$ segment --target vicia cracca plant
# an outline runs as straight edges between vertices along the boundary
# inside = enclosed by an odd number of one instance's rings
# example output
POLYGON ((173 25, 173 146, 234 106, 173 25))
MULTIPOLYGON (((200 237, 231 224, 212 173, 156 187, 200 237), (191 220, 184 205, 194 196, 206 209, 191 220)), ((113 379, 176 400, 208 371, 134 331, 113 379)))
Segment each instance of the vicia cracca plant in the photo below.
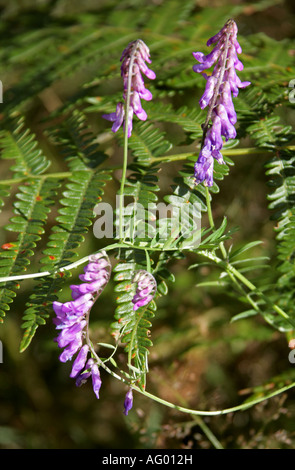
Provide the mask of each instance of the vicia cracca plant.
MULTIPOLYGON (((99 399, 99 393, 102 383, 100 375, 99 368, 102 362, 98 357, 89 335, 89 319, 91 309, 109 281, 111 272, 111 265, 107 255, 104 251, 89 256, 89 263, 85 266, 84 271, 79 277, 82 283, 78 285, 70 285, 73 300, 63 303, 57 301, 53 302, 53 307, 56 317, 53 321, 59 333, 55 340, 60 348, 65 348, 60 356, 60 361, 65 362, 72 360, 74 355, 76 356, 72 366, 70 377, 75 379, 77 386, 82 386, 90 376, 92 379, 92 384, 95 395, 99 399)), ((149 304, 153 299, 156 289, 156 283, 154 277, 146 271, 140 270, 134 276, 133 282, 137 284, 137 290, 132 300, 134 311, 149 304)), ((124 406, 124 412, 126 416, 132 407, 133 401, 132 387, 130 387, 126 395, 124 406)))
MULTIPOLYGON (((92 385, 95 396, 101 399, 105 372, 126 386, 122 411, 127 416, 132 408, 136 392, 171 408, 196 416, 220 414, 243 409, 272 395, 266 395, 239 406, 222 410, 200 411, 176 405, 147 391, 153 320, 160 305, 163 317, 173 326, 170 316, 175 315, 174 304, 164 316, 165 303, 170 285, 178 275, 175 265, 185 259, 185 269, 193 273, 206 264, 221 273, 218 279, 201 282, 203 286, 223 288, 226 294, 235 292, 238 299, 247 309, 234 316, 234 320, 260 315, 267 324, 281 331, 292 331, 295 326, 293 311, 293 293, 283 283, 294 281, 294 216, 290 208, 294 196, 291 181, 283 182, 294 170, 288 142, 294 137, 290 130, 277 130, 276 120, 268 122, 268 116, 276 106, 271 101, 259 102, 259 121, 256 115, 257 92, 254 101, 255 74, 249 74, 250 81, 238 77, 248 78, 242 62, 243 57, 235 21, 231 19, 206 43, 212 49, 209 53, 204 42, 204 52, 193 52, 191 39, 182 47, 181 39, 152 34, 150 48, 140 39, 129 42, 133 36, 129 34, 115 41, 109 50, 119 58, 118 43, 127 45, 116 65, 112 56, 103 55, 102 62, 107 61, 96 84, 115 77, 114 83, 119 83, 119 94, 101 97, 94 94, 83 98, 88 107, 84 114, 80 109, 81 101, 63 109, 60 128, 54 113, 55 127, 49 131, 52 143, 64 156, 68 171, 47 174, 47 162, 35 148, 35 144, 16 118, 17 112, 8 108, 8 129, 0 135, 6 160, 18 150, 19 160, 12 168, 16 178, 11 182, 20 184, 14 209, 16 214, 7 230, 18 232, 19 238, 3 244, 0 270, 4 284, 0 314, 7 311, 15 296, 19 280, 36 278, 40 280, 29 299, 24 317, 25 334, 21 350, 26 349, 37 329, 51 314, 56 332, 55 340, 61 363, 71 362, 70 376, 79 388, 83 384, 92 385), (281 159, 271 162, 270 173, 280 177, 272 183, 277 190, 272 197, 272 203, 278 214, 280 275, 274 288, 253 282, 247 276, 253 268, 240 255, 261 243, 255 241, 235 249, 231 229, 227 229, 227 218, 217 227, 211 208, 212 194, 219 192, 217 182, 229 174, 230 156, 253 151, 238 148, 240 138, 250 134, 255 138, 260 152, 271 152, 285 161, 284 173, 281 159), (74 262, 87 227, 92 226, 96 205, 102 198, 107 184, 112 184, 108 197, 119 196, 119 206, 116 212, 117 235, 111 242, 102 240, 102 248, 74 262), (58 200, 58 218, 49 235, 40 272, 24 274, 29 259, 44 230, 47 214, 54 198, 58 200), (94 342, 90 326, 91 318, 98 318, 105 298, 110 292, 114 304, 114 314, 108 330, 109 342, 94 342), (68 278, 67 274, 84 263, 85 267, 77 283, 71 283, 68 301, 60 302, 58 296, 68 278), (167 213, 157 221, 157 204, 161 198, 169 204, 169 210, 187 214, 179 227, 167 213), (85 115, 88 111, 98 115, 102 135, 89 137, 85 115), (172 185, 165 164, 184 162, 172 185), (189 153, 174 151, 174 126, 180 126, 180 133, 175 132, 175 141, 191 145, 189 153), (204 227, 196 227, 195 221, 201 219, 205 212, 209 218, 204 227), (159 183, 163 175, 168 189, 165 195, 159 183), (140 205, 143 218, 139 222, 134 215, 140 205), (173 68, 178 62, 183 73, 177 76, 173 68), (118 361, 117 354, 124 351, 124 363, 118 361), (168 126, 171 134, 171 143, 164 133, 168 126), (129 207, 124 207, 124 198, 133 200, 129 207), (101 141, 106 148, 104 152, 97 148, 101 141), (182 105, 185 93, 190 105, 182 105), (152 59, 155 72, 148 67, 152 59), (128 235, 124 230, 125 223, 129 228, 128 235), (189 235, 185 244, 183 232, 189 235), (161 51, 162 40, 167 47, 161 51)), ((81 93, 90 94, 91 83, 81 93)), ((184 305, 181 316, 185 322, 186 314, 184 305)), ((148 31, 143 30, 144 37, 149 37, 148 31)))
POLYGON ((98 366, 91 357, 88 361, 88 355, 93 347, 90 341, 88 331, 90 310, 108 282, 110 277, 111 266, 106 254, 102 252, 89 257, 89 262, 84 269, 85 273, 79 276, 83 283, 78 285, 72 285, 71 288, 73 300, 65 303, 53 302, 53 308, 57 317, 53 320, 59 333, 56 341, 59 347, 64 349, 60 356, 60 361, 65 362, 72 359, 77 352, 70 376, 76 379, 76 383, 79 387, 90 376, 92 377, 93 389, 98 399, 101 382, 98 366))
MULTIPOLYGON (((195 165, 195 181, 206 186, 213 186, 213 161, 224 164, 221 152, 223 145, 222 136, 227 140, 236 138, 235 126, 237 118, 231 96, 237 97, 239 89, 248 86, 250 82, 241 82, 235 71, 244 68, 237 55, 241 53, 241 48, 237 40, 237 26, 233 20, 229 20, 219 33, 208 40, 207 45, 216 44, 211 53, 206 56, 200 52, 193 53, 194 57, 201 64, 193 66, 194 71, 203 75, 206 80, 206 89, 200 100, 201 109, 208 107, 208 114, 203 129, 203 136, 199 158, 195 165), (211 67, 215 62, 216 64, 210 76, 202 72, 211 67)), ((95 394, 98 399, 101 382, 99 368, 103 367, 110 371, 104 362, 99 358, 89 337, 89 314, 96 300, 102 292, 110 278, 110 264, 106 252, 91 256, 85 270, 85 274, 79 276, 83 284, 71 286, 73 300, 64 304, 54 301, 53 306, 57 316, 56 328, 62 330, 56 340, 60 347, 66 347, 60 357, 61 361, 71 360, 73 355, 77 353, 70 376, 75 379, 78 387, 91 376, 95 394)), ((103 114, 103 118, 113 122, 112 131, 116 133, 123 124, 125 136, 124 159, 120 196, 124 196, 126 175, 124 171, 127 167, 127 141, 132 135, 134 113, 142 121, 147 120, 147 114, 140 103, 142 99, 148 101, 152 100, 152 94, 145 86, 141 73, 154 80, 157 75, 147 67, 146 62, 150 63, 150 52, 143 40, 137 40, 128 44, 121 57, 121 75, 123 79, 123 101, 117 104, 116 112, 109 114, 103 114)), ((157 291, 157 283, 150 270, 140 269, 132 275, 131 283, 136 290, 132 295, 133 312, 144 310, 153 300, 157 291)), ((139 389, 135 380, 122 380, 130 384, 123 404, 125 416, 131 410, 133 403, 133 389, 144 390, 145 386, 135 374, 140 385, 139 389)), ((120 205, 120 225, 123 219, 123 206, 120 205)), ((124 327, 129 322, 124 318, 119 318, 124 327)), ((114 337, 117 341, 124 335, 114 333, 114 337)), ((132 367, 130 357, 131 347, 129 344, 129 367, 132 367)), ((120 230, 120 238, 122 243, 122 230, 120 230)))

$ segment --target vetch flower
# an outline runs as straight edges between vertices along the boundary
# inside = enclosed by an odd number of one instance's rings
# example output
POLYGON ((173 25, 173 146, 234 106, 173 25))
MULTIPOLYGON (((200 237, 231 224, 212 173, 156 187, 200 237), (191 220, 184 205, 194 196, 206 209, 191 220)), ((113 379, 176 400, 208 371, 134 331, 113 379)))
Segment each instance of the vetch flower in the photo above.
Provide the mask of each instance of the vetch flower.
POLYGON ((102 117, 107 120, 113 122, 112 130, 113 132, 117 132, 123 123, 124 121, 125 113, 124 108, 124 104, 121 102, 119 102, 116 107, 116 112, 108 114, 103 114, 102 117))
MULTIPOLYGON (((76 381, 76 386, 79 387, 85 383, 90 376, 92 379, 92 387, 97 399, 99 399, 99 393, 102 383, 101 379, 98 365, 96 364, 92 358, 90 358, 85 365, 85 367, 84 371, 82 370, 81 369, 75 377, 76 381)), ((83 363, 84 361, 84 353, 82 353, 83 359, 83 363)), ((77 358, 78 360, 78 355, 77 358)), ((73 367, 74 369, 74 364, 73 367)))
POLYGON ((143 121, 147 119, 147 115, 141 104, 141 99, 148 101, 152 100, 152 95, 150 91, 145 88, 144 81, 141 74, 145 75, 150 79, 155 79, 156 77, 155 73, 147 67, 146 62, 151 63, 149 49, 142 40, 137 40, 128 44, 128 45, 124 50, 121 57, 121 75, 123 79, 123 88, 124 86, 123 98, 127 104, 129 101, 129 108, 127 112, 127 119, 124 103, 120 102, 117 105, 115 113, 105 114, 101 117, 112 122, 113 122, 112 131, 116 133, 124 122, 124 129, 127 121, 128 137, 130 137, 132 132, 133 115, 135 114, 139 119, 143 121))
POLYGON ((208 112, 206 120, 203 126, 203 137, 199 157, 194 168, 194 175, 196 184, 203 182, 205 186, 213 186, 213 176, 214 158, 221 164, 224 163, 221 151, 223 144, 222 136, 227 141, 236 137, 235 126, 237 119, 231 96, 238 97, 239 89, 248 86, 252 82, 246 81, 242 82, 236 74, 236 70, 240 71, 243 70, 243 65, 236 55, 242 52, 241 47, 237 40, 237 35, 238 29, 236 24, 231 18, 218 33, 207 41, 207 46, 216 44, 212 51, 207 55, 200 52, 194 52, 193 55, 199 63, 193 66, 193 70, 197 73, 201 73, 206 81, 206 85, 205 90, 199 102, 201 109, 208 107, 208 112), (213 66, 215 64, 211 76, 203 72, 213 66))
POLYGON ((110 277, 111 266, 107 254, 103 251, 89 257, 89 262, 84 269, 84 274, 79 276, 82 283, 78 285, 71 285, 72 295, 73 300, 65 303, 53 302, 53 308, 57 316, 53 321, 59 333, 55 340, 60 348, 65 348, 59 357, 61 362, 72 360, 73 356, 77 353, 71 370, 70 377, 76 379, 76 385, 79 386, 86 381, 88 377, 92 376, 92 380, 94 392, 98 399, 101 382, 98 366, 92 358, 87 359, 90 349, 87 339, 88 320, 90 311, 95 302, 108 282, 110 277))
POLYGON ((84 370, 80 371, 75 378, 75 382, 77 387, 79 387, 86 383, 88 378, 91 376, 92 372, 92 366, 94 365, 94 361, 91 357, 86 363, 84 370))
POLYGON ((89 351, 89 347, 86 343, 85 345, 83 345, 78 354, 73 364, 70 376, 71 378, 75 378, 81 371, 84 367, 87 359, 87 356, 89 351))
POLYGON ((152 274, 144 270, 140 270, 136 272, 132 282, 137 283, 137 287, 136 292, 132 300, 133 304, 134 304, 133 309, 135 311, 151 302, 156 292, 157 286, 155 279, 152 274))
POLYGON ((94 392, 97 398, 98 400, 99 398, 99 393, 101 386, 102 383, 99 371, 97 364, 93 364, 92 369, 91 367, 92 379, 92 383, 94 392))
POLYGON ((124 404, 124 409, 123 413, 127 416, 129 411, 132 409, 133 403, 133 393, 132 388, 129 388, 126 394, 124 404))

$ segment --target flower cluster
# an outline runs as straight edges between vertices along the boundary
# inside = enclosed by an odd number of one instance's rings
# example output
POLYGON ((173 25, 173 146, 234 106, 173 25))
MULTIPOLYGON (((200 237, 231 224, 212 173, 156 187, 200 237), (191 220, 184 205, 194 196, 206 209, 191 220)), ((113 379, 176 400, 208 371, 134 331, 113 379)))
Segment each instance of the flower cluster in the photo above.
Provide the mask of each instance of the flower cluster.
MULTIPOLYGON (((147 115, 141 104, 141 99, 148 101, 152 100, 152 95, 150 91, 145 88, 144 82, 141 73, 145 74, 150 79, 155 79, 156 75, 152 70, 148 68, 145 62, 151 63, 149 49, 142 40, 137 40, 130 43, 124 50, 121 57, 121 75, 123 78, 123 85, 124 87, 123 98, 126 102, 128 90, 130 93, 130 102, 127 119, 128 133, 128 137, 130 137, 132 132, 133 113, 142 121, 147 120, 147 115)), ((124 122, 124 129, 126 120, 124 104, 120 102, 118 102, 115 113, 105 114, 101 117, 113 122, 112 131, 116 133, 124 122)))
MULTIPOLYGON (((88 325, 90 310, 110 279, 111 267, 109 260, 105 252, 103 251, 89 257, 89 262, 84 269, 84 273, 79 276, 82 283, 70 286, 73 300, 63 303, 57 301, 53 302, 53 306, 56 316, 53 320, 55 326, 59 333, 55 340, 60 348, 64 348, 59 358, 62 363, 72 359, 76 354, 69 377, 75 378, 76 386, 80 386, 86 382, 88 378, 92 377, 92 384, 95 395, 98 399, 102 382, 101 380, 97 358, 90 341, 88 331, 88 325)), ((153 298, 155 294, 157 285, 153 276, 145 270, 139 270, 134 277, 133 282, 137 284, 137 289, 133 299, 134 311, 143 306, 147 305, 153 298)), ((127 391, 124 403, 124 414, 127 416, 133 405, 133 395, 132 386, 127 391)))
POLYGON ((229 20, 219 32, 208 40, 207 45, 217 44, 207 56, 200 52, 192 53, 199 64, 193 66, 193 70, 197 73, 201 73, 206 80, 206 84, 205 91, 199 102, 201 109, 209 106, 207 118, 206 122, 203 128, 204 132, 203 140, 199 157, 195 165, 195 181, 197 184, 203 182, 205 186, 213 186, 213 172, 214 158, 221 164, 224 163, 222 155, 220 151, 223 145, 222 135, 226 140, 236 138, 236 131, 234 125, 237 120, 231 94, 237 98, 240 89, 250 85, 249 81, 241 82, 235 71, 242 71, 243 65, 236 55, 242 52, 241 47, 237 40, 237 28, 236 24, 233 20, 229 20), (210 68, 215 62, 216 64, 210 77, 202 71, 210 68), (213 124, 209 127, 210 118, 213 124))
POLYGON ((78 285, 71 285, 72 297, 72 301, 61 303, 56 301, 52 303, 56 316, 53 321, 59 333, 55 340, 60 348, 64 348, 60 356, 60 361, 65 362, 72 359, 77 352, 71 371, 70 377, 75 378, 77 387, 81 385, 91 376, 94 392, 98 398, 101 385, 101 380, 98 366, 92 358, 87 359, 91 348, 86 340, 87 335, 88 319, 90 311, 96 300, 108 282, 110 277, 111 265, 105 252, 101 252, 90 256, 88 265, 84 268, 84 274, 79 276, 82 283, 78 285))
POLYGON ((136 292, 132 300, 133 304, 134 304, 133 309, 135 311, 151 302, 155 294, 157 286, 155 279, 152 274, 144 270, 140 270, 136 272, 136 273, 133 279, 133 283, 137 283, 137 287, 136 292))

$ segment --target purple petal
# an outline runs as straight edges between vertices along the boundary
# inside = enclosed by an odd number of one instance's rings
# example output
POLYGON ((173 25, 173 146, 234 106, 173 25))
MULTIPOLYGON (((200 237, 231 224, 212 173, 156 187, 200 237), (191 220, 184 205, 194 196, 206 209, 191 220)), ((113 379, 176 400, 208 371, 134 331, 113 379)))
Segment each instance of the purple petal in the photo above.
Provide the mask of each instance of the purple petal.
POLYGON ((201 109, 204 109, 209 103, 212 97, 213 97, 215 85, 216 85, 216 79, 213 75, 209 77, 206 83, 205 91, 201 98, 199 102, 201 109))
POLYGON ((216 111, 221 121, 221 132, 224 137, 225 137, 227 141, 229 138, 234 139, 236 136, 236 132, 235 128, 231 123, 229 120, 226 109, 222 104, 219 104, 216 111))
POLYGON ((203 182, 205 186, 213 186, 213 167, 214 161, 210 150, 204 147, 200 152, 199 157, 195 165, 194 170, 194 174, 196 185, 203 182))
POLYGON ((234 44, 235 48, 237 53, 240 54, 242 53, 242 49, 238 41, 236 40, 235 39, 234 44))
POLYGON ((81 335, 77 335, 75 339, 66 347, 59 357, 59 360, 62 362, 67 362, 67 361, 72 359, 73 355, 81 348, 82 344, 82 339, 81 335))
POLYGON ((92 374, 91 368, 93 367, 94 363, 93 359, 91 357, 87 362, 85 366, 85 370, 79 373, 76 377, 76 381, 75 382, 77 387, 79 387, 85 383, 86 383, 87 380, 92 374))
POLYGON ((99 398, 99 393, 101 386, 102 382, 100 376, 99 370, 97 365, 95 363, 92 367, 92 380, 93 390, 98 400, 99 398))
POLYGON ((124 404, 124 411, 123 413, 127 416, 129 411, 132 409, 133 403, 133 393, 131 387, 126 394, 124 404))
POLYGON ((90 272, 97 272, 95 273, 101 272, 101 270, 109 266, 109 262, 106 259, 102 258, 101 259, 97 259, 97 261, 88 263, 84 268, 84 271, 85 273, 90 272))
POLYGON ((86 325, 86 321, 84 320, 83 320, 67 328, 62 329, 59 335, 56 339, 58 346, 62 348, 66 346, 75 339, 77 335, 79 335, 81 331, 86 325))
POLYGON ((88 345, 84 345, 80 350, 73 364, 70 376, 72 378, 76 377, 79 372, 84 368, 86 361, 89 349, 89 347, 88 345))
POLYGON ((91 375, 91 371, 86 371, 88 372, 80 372, 75 378, 75 383, 77 387, 80 387, 87 382, 87 380, 91 375))
POLYGON ((201 63, 198 65, 193 66, 193 70, 198 73, 200 73, 204 70, 209 68, 215 63, 219 56, 221 51, 220 45, 218 45, 207 55, 205 55, 200 52, 198 53, 193 53, 195 59, 199 61, 201 63))
POLYGON ((148 78, 153 80, 154 78, 155 80, 156 76, 155 72, 148 68, 144 61, 141 57, 138 57, 137 61, 140 71, 145 74, 148 78))
POLYGON ((138 300, 134 306, 133 309, 135 311, 151 302, 151 300, 154 298, 152 297, 154 296, 150 295, 145 298, 138 300))
POLYGON ((212 156, 217 160, 219 164, 225 164, 224 159, 223 161, 223 157, 221 153, 218 149, 214 149, 212 152, 212 156))
POLYGON ((116 120, 117 118, 117 116, 115 112, 113 113, 107 114, 103 114, 102 117, 107 120, 109 121, 113 121, 112 122, 116 120))
POLYGON ((209 46, 216 43, 217 42, 218 42, 224 32, 224 28, 221 29, 223 30, 220 30, 217 34, 210 38, 207 42, 207 46, 209 46))
POLYGON ((116 113, 107 114, 102 115, 103 118, 114 122, 112 129, 113 132, 117 132, 118 130, 121 126, 123 122, 124 118, 124 107, 123 103, 119 102, 117 105, 116 109, 116 113))
POLYGON ((134 111, 138 118, 142 120, 146 120, 147 119, 147 115, 145 111, 143 109, 141 105, 140 97, 138 93, 134 92, 132 96, 131 97, 130 103, 134 111))
POLYGON ((210 141, 212 146, 214 146, 219 149, 221 149, 223 145, 223 143, 221 135, 221 120, 219 116, 215 114, 212 119, 213 124, 211 128, 208 131, 206 135, 205 141, 205 145, 210 141))

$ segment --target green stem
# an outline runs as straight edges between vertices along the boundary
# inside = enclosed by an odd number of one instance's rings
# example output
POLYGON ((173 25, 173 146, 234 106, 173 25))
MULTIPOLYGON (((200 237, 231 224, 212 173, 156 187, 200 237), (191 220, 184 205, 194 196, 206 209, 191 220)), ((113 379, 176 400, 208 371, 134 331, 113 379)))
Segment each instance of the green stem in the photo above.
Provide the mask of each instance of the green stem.
MULTIPOLYGON (((170 402, 152 394, 140 388, 134 384, 132 384, 132 389, 149 398, 167 407, 186 413, 190 414, 193 416, 213 416, 222 415, 244 410, 270 398, 287 391, 295 386, 295 382, 292 383, 277 390, 265 396, 256 398, 243 404, 221 410, 210 411, 196 410, 187 408, 187 407, 176 405, 170 402)), ((87 324, 86 341, 89 346, 92 355, 95 359, 100 367, 107 371, 109 374, 123 383, 130 384, 129 380, 120 376, 109 368, 98 356, 89 337, 89 329, 87 324)), ((222 446, 210 430, 202 420, 198 420, 198 423, 208 438, 216 448, 221 449, 222 446)), ((87 323, 89 322, 90 310, 87 316, 87 323)), ((131 356, 128 360, 128 364, 130 358, 130 365, 131 363, 131 356)), ((138 325, 141 315, 137 322, 138 325)))
POLYGON ((213 416, 229 414, 230 413, 245 410, 255 405, 273 397, 282 393, 283 393, 292 388, 295 387, 295 382, 283 387, 265 396, 256 398, 243 404, 221 410, 209 411, 194 410, 181 406, 176 405, 152 394, 146 391, 142 390, 133 384, 132 388, 143 395, 161 404, 179 411, 193 415, 202 416, 213 416))
POLYGON ((252 291, 257 291, 257 289, 255 285, 250 281, 234 267, 230 264, 228 262, 227 269, 228 271, 232 273, 236 277, 245 285, 252 291))
POLYGON ((273 303, 261 292, 246 278, 235 268, 231 265, 229 263, 228 267, 231 272, 239 279, 252 291, 254 291, 268 304, 282 317, 288 321, 294 328, 295 326, 295 321, 285 312, 277 305, 273 303))
POLYGON ((146 266, 147 272, 151 273, 151 260, 149 255, 148 250, 145 250, 146 258, 146 266))
MULTIPOLYGON (((0 283, 5 282, 20 280, 36 278, 48 276, 75 268, 88 261, 89 255, 82 258, 77 261, 65 266, 61 267, 56 267, 56 269, 52 271, 47 271, 28 274, 21 274, 13 276, 0 277, 0 283)), ((150 251, 154 252, 175 251, 175 248, 152 247, 142 246, 135 246, 130 243, 122 242, 124 243, 115 243, 107 246, 102 249, 106 251, 111 251, 117 249, 132 249, 143 250, 146 252, 150 251)))
POLYGON ((1 181, 0 184, 1 186, 8 185, 10 186, 14 184, 20 183, 29 179, 39 179, 43 180, 52 178, 61 179, 67 178, 71 176, 72 176, 72 172, 58 172, 60 173, 55 173, 40 175, 27 175, 23 177, 8 179, 1 181))
MULTIPOLYGON (((202 250, 198 252, 200 255, 210 259, 225 270, 229 275, 232 274, 253 292, 254 292, 276 311, 279 315, 285 319, 295 328, 295 323, 280 307, 273 303, 261 292, 252 283, 227 261, 220 258, 213 252, 206 250, 202 250)), ((60 268, 56 268, 56 270, 51 272, 47 271, 29 274, 20 274, 20 275, 4 277, 0 278, 0 283, 5 282, 35 278, 48 276, 60 272, 66 271, 74 268, 88 261, 89 257, 87 256, 79 260, 66 266, 60 268)), ((158 251, 162 252, 165 251, 174 251, 174 249, 169 249, 144 247, 138 246, 134 247, 133 245, 126 243, 115 243, 104 248, 105 251, 109 251, 122 248, 124 249, 131 248, 141 249, 146 252, 151 251, 155 252, 158 251)))
POLYGON ((210 259, 223 268, 229 275, 232 274, 244 284, 251 292, 255 292, 257 296, 264 300, 264 302, 270 306, 271 308, 292 325, 292 327, 295 327, 295 321, 283 310, 279 306, 275 304, 270 300, 250 281, 234 267, 230 263, 225 260, 225 261, 220 258, 214 253, 207 250, 203 250, 198 253, 210 259))
POLYGON ((213 231, 215 227, 215 226, 213 218, 211 206, 211 202, 210 193, 208 187, 206 187, 206 198, 207 210, 210 227, 213 231))
MULTIPOLYGON (((228 156, 249 155, 253 154, 254 155, 259 154, 265 155, 270 153, 274 153, 274 150, 262 149, 258 149, 254 147, 249 147, 247 148, 239 148, 223 149, 222 152, 224 156, 228 156)), ((187 152, 189 153, 174 154, 162 157, 151 157, 151 163, 161 162, 165 162, 169 163, 169 162, 186 160, 190 157, 195 157, 195 152, 187 152)), ((287 147, 281 147, 287 149, 292 150, 292 145, 287 147)))
POLYGON ((247 298, 247 300, 258 313, 262 313, 261 312, 258 305, 257 304, 245 290, 243 286, 239 283, 234 275, 229 271, 228 272, 228 273, 233 283, 234 284, 235 284, 237 288, 241 293, 241 294, 247 298))
POLYGON ((203 432, 211 443, 216 449, 224 449, 222 445, 201 417, 196 415, 192 417, 194 418, 195 423, 199 425, 203 432))
POLYGON ((123 240, 123 222, 124 200, 124 190, 125 186, 127 169, 128 157, 128 113, 130 102, 130 95, 131 79, 129 74, 128 84, 128 88, 126 100, 125 113, 125 124, 124 137, 123 160, 122 173, 120 189, 119 194, 119 238, 122 243, 123 240))
POLYGON ((129 380, 122 377, 113 371, 100 359, 95 350, 92 342, 89 335, 89 321, 90 311, 89 311, 86 318, 87 324, 86 333, 86 337, 85 339, 90 351, 92 356, 100 367, 101 367, 105 370, 112 376, 118 380, 123 382, 129 384, 129 380))
MULTIPOLYGON (((211 205, 211 200, 210 193, 208 187, 206 187, 206 198, 207 210, 210 227, 213 231, 215 228, 215 226, 212 212, 211 205)), ((221 251, 224 258, 225 259, 227 259, 227 254, 223 243, 222 241, 219 245, 219 247, 221 251)))
MULTIPOLYGON (((0 182, 0 186, 5 186, 15 184, 26 181, 30 178, 39 178, 41 177, 45 179, 52 178, 63 179, 72 176, 72 172, 58 172, 40 175, 27 175, 22 177, 16 178, 7 179, 0 182)), ((223 156, 233 156, 257 154, 265 154, 274 153, 274 150, 252 148, 248 147, 249 148, 241 148, 223 149, 223 156)), ((190 153, 173 154, 169 156, 161 157, 151 157, 151 163, 161 162, 161 163, 186 160, 190 157, 192 157, 196 154, 193 152, 188 152, 190 153)), ((115 170, 121 169, 121 165, 116 165, 114 166, 110 166, 103 168, 104 171, 115 170)), ((281 149, 291 150, 295 150, 295 145, 291 146, 281 147, 281 149)))
MULTIPOLYGON (((223 415, 239 411, 245 410, 255 405, 273 397, 282 393, 283 393, 292 388, 295 387, 295 382, 292 383, 277 390, 265 396, 256 398, 243 404, 239 405, 233 407, 220 410, 208 411, 204 410, 196 410, 174 404, 140 388, 134 384, 132 384, 132 388, 139 393, 165 406, 182 412, 190 414, 194 416, 214 416, 223 415)), ((96 353, 90 340, 88 342, 90 349, 93 356, 97 361, 99 366, 103 368, 107 372, 115 378, 123 382, 124 383, 129 384, 129 381, 114 372, 103 362, 101 360, 96 353)))

